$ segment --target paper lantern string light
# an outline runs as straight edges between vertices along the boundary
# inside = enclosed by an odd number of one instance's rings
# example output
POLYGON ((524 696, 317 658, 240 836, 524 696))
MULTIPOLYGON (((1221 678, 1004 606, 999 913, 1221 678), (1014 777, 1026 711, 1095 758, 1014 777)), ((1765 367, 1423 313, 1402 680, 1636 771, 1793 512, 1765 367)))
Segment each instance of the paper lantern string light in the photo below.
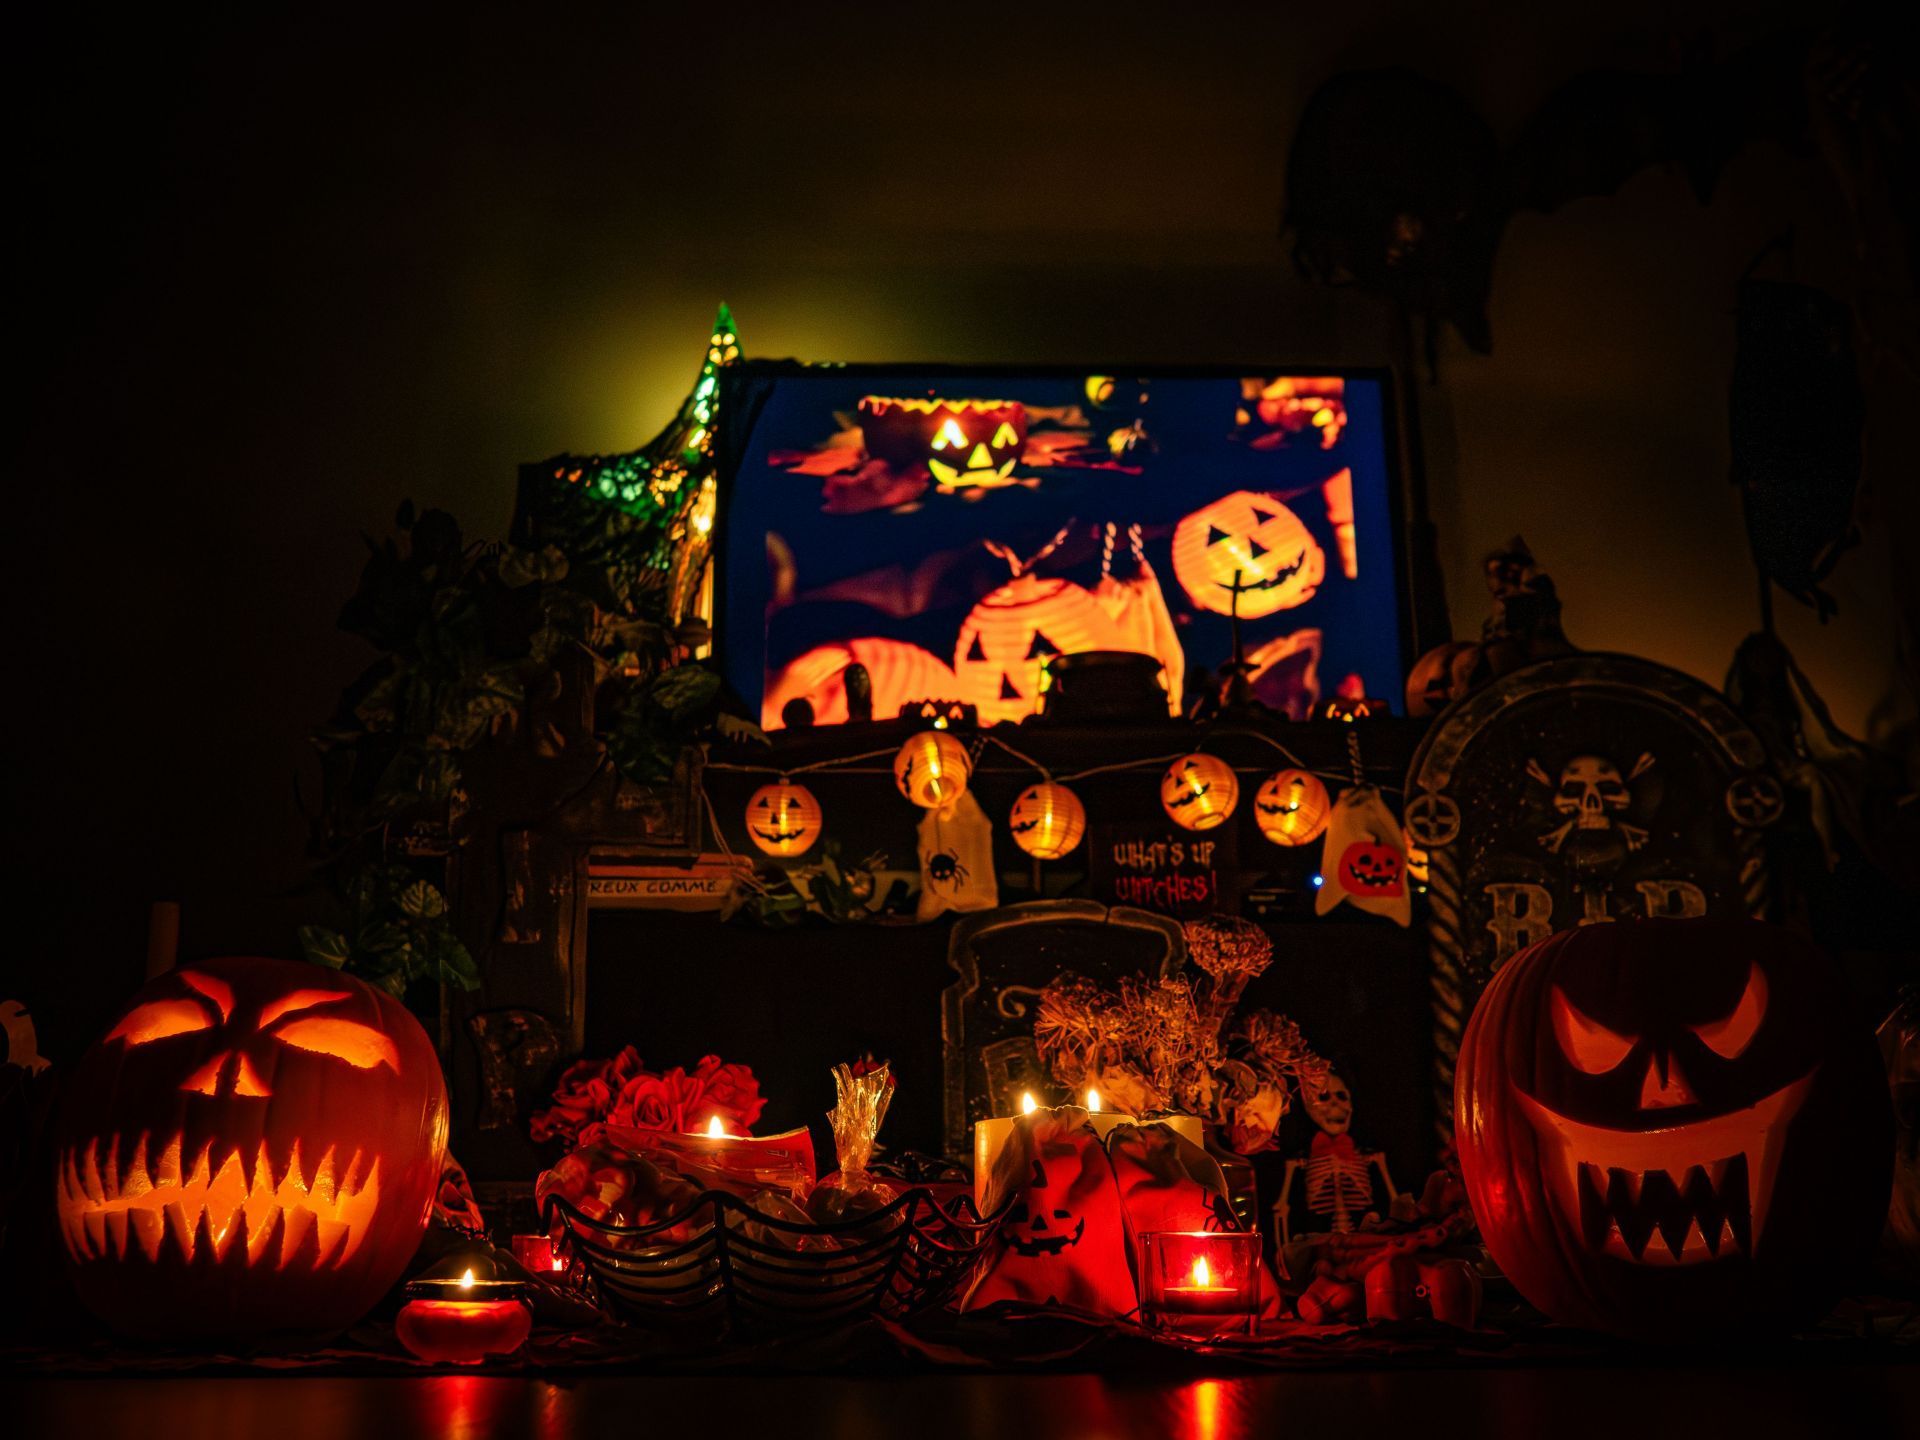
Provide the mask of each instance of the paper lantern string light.
POLYGON ((1064 785, 1047 779, 1024 790, 1013 805, 1008 822, 1009 833, 1022 850, 1040 860, 1057 860, 1070 853, 1078 846, 1086 828, 1086 812, 1080 799, 1064 785))
POLYGON ((776 783, 760 787, 749 799, 745 816, 748 833, 754 844, 765 853, 782 858, 800 855, 812 847, 819 838, 822 827, 822 815, 819 803, 811 791, 783 776, 776 783))
POLYGON ((900 748, 893 763, 896 786, 904 797, 923 808, 936 809, 951 807, 967 789, 971 765, 965 748, 955 736, 944 730, 927 730, 910 737, 900 748))
POLYGON ((1210 829, 1222 824, 1232 815, 1238 801, 1239 781, 1232 768, 1216 756, 1198 752, 1176 759, 1163 775, 1160 785, 1160 798, 1168 817, 1184 828, 1197 831, 1210 829))
POLYGON ((1274 773, 1262 784, 1255 796, 1255 820, 1263 836, 1273 844, 1290 848, 1310 843, 1325 831, 1331 804, 1326 786, 1318 777, 1303 769, 1289 768, 1274 773))

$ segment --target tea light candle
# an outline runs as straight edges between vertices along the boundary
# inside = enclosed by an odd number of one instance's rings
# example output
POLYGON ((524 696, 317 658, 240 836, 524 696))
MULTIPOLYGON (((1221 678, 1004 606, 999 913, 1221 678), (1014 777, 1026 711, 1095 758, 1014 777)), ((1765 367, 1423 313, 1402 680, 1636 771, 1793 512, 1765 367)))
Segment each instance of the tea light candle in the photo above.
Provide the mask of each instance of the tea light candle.
MULTIPOLYGON (((991 1118, 976 1122, 974 1129, 974 1193, 976 1210, 984 1215, 986 1186, 996 1162, 1019 1124, 1041 1107, 1031 1092, 1022 1092, 1021 1115, 991 1118)), ((1122 1112, 1105 1111, 1100 1108, 1101 1097, 1096 1089, 1085 1092, 1087 1119, 1103 1143, 1114 1129, 1122 1125, 1164 1125, 1198 1147, 1204 1144, 1202 1123, 1197 1116, 1175 1115, 1142 1121, 1122 1112)))
POLYGON ((531 1308, 526 1302, 526 1285, 517 1281, 477 1280, 470 1266, 459 1278, 427 1278, 414 1281, 406 1287, 407 1301, 396 1320, 396 1334, 403 1346, 416 1357, 433 1363, 478 1364, 491 1355, 508 1355, 521 1348, 531 1331, 531 1308))
POLYGON ((1145 1232, 1139 1237, 1140 1297, 1147 1323, 1220 1334, 1234 1328, 1251 1328, 1259 1305, 1259 1233, 1253 1232, 1145 1232))

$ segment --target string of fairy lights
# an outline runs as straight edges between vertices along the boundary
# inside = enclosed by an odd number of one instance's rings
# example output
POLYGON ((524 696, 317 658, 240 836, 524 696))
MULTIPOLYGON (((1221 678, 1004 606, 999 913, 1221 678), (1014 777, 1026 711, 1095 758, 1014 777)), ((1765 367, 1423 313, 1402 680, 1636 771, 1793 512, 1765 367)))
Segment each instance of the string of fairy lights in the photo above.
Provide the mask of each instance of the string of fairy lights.
MULTIPOLYGON (((988 745, 1036 771, 1040 779, 1021 790, 1007 814, 1008 831, 1021 850, 1041 861, 1060 860, 1076 850, 1087 830, 1086 807, 1069 784, 1106 774, 1160 772, 1159 799, 1169 820, 1184 829, 1201 833, 1224 824, 1235 814, 1242 794, 1241 773, 1219 756, 1200 750, 1091 766, 1056 776, 1047 766, 993 735, 977 735, 972 750, 952 731, 942 727, 917 732, 900 745, 786 768, 716 761, 707 768, 775 777, 754 791, 746 803, 745 826, 756 848, 779 859, 804 855, 820 839, 826 817, 817 796, 796 778, 821 771, 847 775, 891 773, 901 795, 924 810, 951 807, 968 788, 980 755, 988 745), (888 767, 872 766, 876 760, 891 760, 888 767)), ((1286 849, 1307 845, 1323 836, 1333 807, 1327 781, 1366 784, 1356 735, 1349 734, 1350 772, 1314 770, 1269 735, 1246 731, 1279 752, 1288 765, 1265 775, 1253 793, 1257 829, 1269 842, 1286 849)))

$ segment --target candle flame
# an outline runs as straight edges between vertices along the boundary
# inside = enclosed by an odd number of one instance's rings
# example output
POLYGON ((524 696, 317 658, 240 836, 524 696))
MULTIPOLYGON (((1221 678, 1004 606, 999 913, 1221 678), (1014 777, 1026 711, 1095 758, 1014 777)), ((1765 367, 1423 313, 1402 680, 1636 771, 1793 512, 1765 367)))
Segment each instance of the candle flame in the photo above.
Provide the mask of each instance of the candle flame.
POLYGON ((1196 1258, 1192 1268, 1192 1281, 1195 1286, 1201 1288, 1211 1288, 1213 1284, 1210 1268, 1204 1256, 1196 1258))
POLYGON ((1021 1099, 1021 1110, 1023 1114, 1032 1114, 1038 1107, 1038 1103, 1031 1092, 1023 1092, 1021 1099))
POLYGON ((462 1288, 471 1288, 475 1282, 474 1274, 472 1268, 467 1268, 458 1282, 462 1288))
POLYGON ((710 1120, 706 1135, 711 1138, 724 1138, 727 1134, 718 1115, 714 1115, 710 1120))
POLYGON ((1089 1088, 1086 1093, 1085 1101, 1086 1109, 1090 1112, 1099 1112, 1101 1108, 1101 1098, 1097 1089, 1089 1088))

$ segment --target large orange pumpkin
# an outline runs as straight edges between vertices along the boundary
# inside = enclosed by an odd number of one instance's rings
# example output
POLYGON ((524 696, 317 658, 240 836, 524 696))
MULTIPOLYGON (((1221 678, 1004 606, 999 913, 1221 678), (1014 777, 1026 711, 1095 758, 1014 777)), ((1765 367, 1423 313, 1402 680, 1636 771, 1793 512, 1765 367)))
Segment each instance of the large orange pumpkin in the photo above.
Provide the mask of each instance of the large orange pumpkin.
POLYGON ((1040 711, 1043 673, 1047 662, 1058 655, 1122 647, 1113 623, 1086 589, 1068 580, 1022 574, 988 595, 973 608, 959 630, 954 668, 959 685, 959 698, 975 706, 980 724, 1021 720, 1040 711))
POLYGON ((1237 587, 1239 616, 1256 619, 1303 603, 1312 597, 1325 575, 1325 552, 1294 512, 1272 495, 1237 490, 1184 517, 1176 528, 1171 547, 1175 573, 1194 605, 1221 614, 1232 614, 1237 587))
POLYGON ((441 1066, 423 1029, 398 1001, 350 977, 305 964, 255 957, 196 962, 151 982, 74 1070, 58 1131, 56 1208, 76 1287, 88 1308, 115 1329, 135 1336, 171 1339, 335 1332, 361 1317, 399 1278, 424 1232, 447 1145, 448 1110, 441 1066))
POLYGON ((1817 1317, 1845 1288, 1872 1252, 1886 1210, 1891 1167, 1889 1095, 1875 1048, 1832 965, 1791 933, 1756 922, 1698 918, 1626 920, 1569 929, 1509 959, 1481 998, 1461 1044, 1456 1079, 1456 1137, 1466 1189, 1492 1257, 1529 1301, 1561 1322, 1655 1340, 1699 1339, 1817 1317))

